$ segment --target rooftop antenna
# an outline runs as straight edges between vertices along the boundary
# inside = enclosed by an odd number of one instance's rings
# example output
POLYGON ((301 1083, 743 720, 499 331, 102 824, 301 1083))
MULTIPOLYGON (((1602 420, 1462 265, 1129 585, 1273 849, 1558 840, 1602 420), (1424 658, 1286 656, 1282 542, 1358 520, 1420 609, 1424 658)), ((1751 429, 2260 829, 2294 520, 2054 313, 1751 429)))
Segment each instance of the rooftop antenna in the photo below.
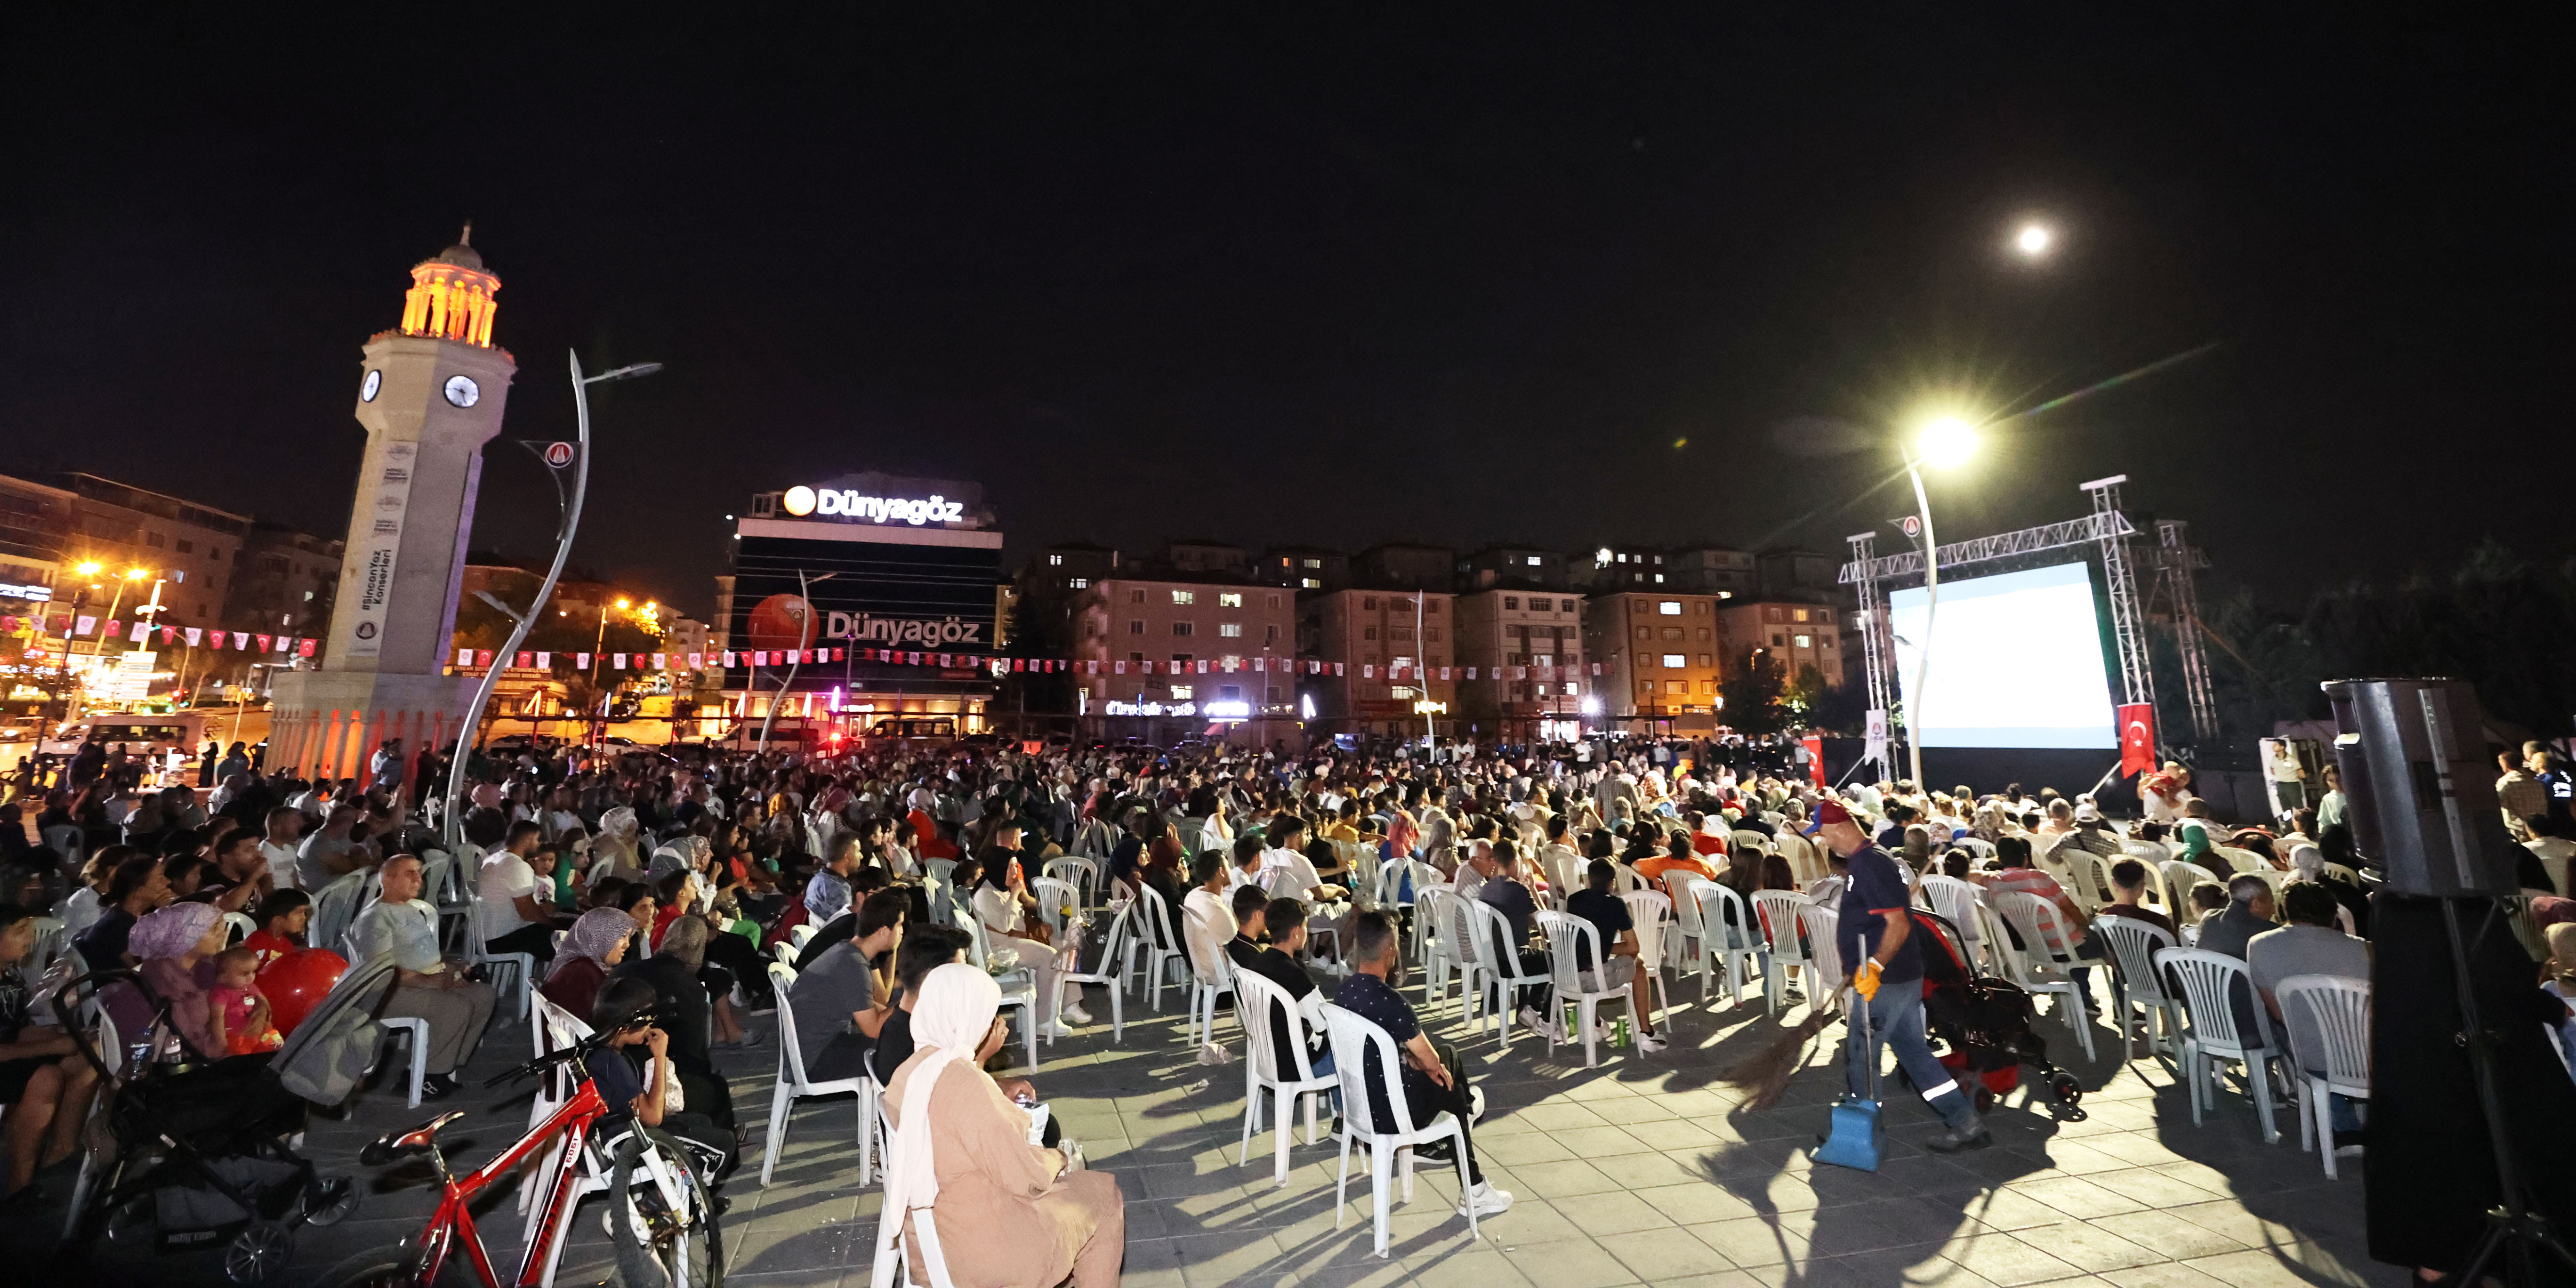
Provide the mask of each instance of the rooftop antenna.
POLYGON ((469 218, 464 224, 458 244, 462 246, 470 246, 470 242, 472 227, 472 222, 469 218))

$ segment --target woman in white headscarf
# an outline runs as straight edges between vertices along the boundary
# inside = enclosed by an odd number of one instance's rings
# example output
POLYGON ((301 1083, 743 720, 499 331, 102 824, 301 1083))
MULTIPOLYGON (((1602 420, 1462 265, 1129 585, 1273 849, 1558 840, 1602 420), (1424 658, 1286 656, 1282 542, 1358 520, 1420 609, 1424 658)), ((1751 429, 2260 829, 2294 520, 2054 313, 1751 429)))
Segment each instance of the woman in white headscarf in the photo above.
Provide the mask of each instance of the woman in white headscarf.
POLYGON ((640 825, 635 809, 627 806, 618 806, 604 812, 601 817, 600 835, 592 842, 586 884, 592 887, 611 877, 628 881, 640 880, 645 874, 642 854, 639 843, 640 825))
MULTIPOLYGON (((1066 1172, 1062 1153, 1030 1143, 1029 1115, 1007 1097, 980 1065, 1003 1045, 1007 1030, 997 1021, 1000 989, 983 970, 953 962, 927 974, 909 1022, 917 1048, 890 1079, 884 1104, 893 1132, 889 1146, 884 1211, 907 1214, 928 1207, 940 1226, 946 1270, 958 1288, 1050 1288, 1070 1277, 1074 1288, 1111 1288, 1118 1283, 1124 1249, 1123 1195, 1106 1172, 1066 1172)), ((888 1288, 891 1267, 881 1259, 875 1285, 888 1288)), ((915 1253, 913 1281, 929 1281, 915 1253)))

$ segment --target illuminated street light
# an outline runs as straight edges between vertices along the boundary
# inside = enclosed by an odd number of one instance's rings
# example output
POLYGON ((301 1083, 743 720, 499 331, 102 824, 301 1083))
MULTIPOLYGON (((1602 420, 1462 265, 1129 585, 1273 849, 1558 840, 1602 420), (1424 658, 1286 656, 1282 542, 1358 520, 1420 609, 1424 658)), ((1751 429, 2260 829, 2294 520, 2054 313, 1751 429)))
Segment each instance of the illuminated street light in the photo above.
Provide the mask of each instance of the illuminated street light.
POLYGON ((1978 444, 1978 437, 1975 427, 1956 417, 1943 417, 1931 421, 1924 426, 1917 438, 1917 453, 1921 463, 1947 469, 1964 463, 1974 452, 1978 444))
POLYGON ((2053 249, 2055 238, 2053 230, 2043 224, 2034 222, 2023 225, 2016 234, 2013 243, 2016 250, 2026 258, 2037 259, 2044 257, 2053 249))
POLYGON ((77 571, 83 576, 95 576, 101 571, 102 565, 95 561, 85 561, 77 565, 77 571))

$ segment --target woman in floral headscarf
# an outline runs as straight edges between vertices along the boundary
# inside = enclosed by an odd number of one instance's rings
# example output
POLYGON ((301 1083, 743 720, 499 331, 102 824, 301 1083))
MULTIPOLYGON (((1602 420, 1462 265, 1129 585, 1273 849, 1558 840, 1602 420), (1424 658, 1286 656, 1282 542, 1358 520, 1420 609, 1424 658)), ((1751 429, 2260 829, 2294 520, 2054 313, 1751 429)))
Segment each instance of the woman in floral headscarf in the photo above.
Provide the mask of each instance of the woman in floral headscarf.
POLYGON ((632 916, 615 908, 593 908, 574 921, 540 991, 552 1002, 576 1017, 588 1017, 607 972, 624 958, 637 928, 632 916))
MULTIPOLYGON (((192 1060, 223 1059, 227 1049, 217 1033, 209 990, 214 981, 210 959, 225 948, 228 928, 220 912, 208 903, 175 903, 138 919, 128 939, 128 951, 141 961, 140 975, 167 1009, 171 1027, 183 1039, 192 1060)), ((128 999, 122 1007, 111 1001, 120 1035, 139 1035, 152 1020, 131 990, 115 989, 110 994, 128 999)))

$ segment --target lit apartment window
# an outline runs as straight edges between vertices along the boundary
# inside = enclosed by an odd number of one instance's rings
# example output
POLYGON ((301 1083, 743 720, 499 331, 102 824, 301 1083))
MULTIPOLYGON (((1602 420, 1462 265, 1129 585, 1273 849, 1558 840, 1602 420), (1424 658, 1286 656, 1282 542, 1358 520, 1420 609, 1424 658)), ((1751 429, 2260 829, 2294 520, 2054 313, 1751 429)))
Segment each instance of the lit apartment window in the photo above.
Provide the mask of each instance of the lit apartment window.
MULTIPOLYGON (((1320 580, 1312 578, 1300 578, 1300 588, 1309 589, 1321 589, 1321 584, 1320 580)), ((1275 595, 1270 605, 1273 609, 1278 607, 1275 595)))
POLYGON ((1218 606, 1239 608, 1243 606, 1243 595, 1238 592, 1221 592, 1218 597, 1218 606))
POLYGON ((1169 690, 1170 697, 1175 700, 1187 700, 1192 698, 1194 690, 1193 686, 1187 685, 1171 685, 1169 690))
POLYGON ((1660 573, 1653 574, 1653 581, 1658 584, 1664 583, 1665 579, 1664 574, 1660 573))
POLYGON ((1062 555, 1048 555, 1048 561, 1050 566, 1061 566, 1063 561, 1062 555))
POLYGON ((1656 610, 1659 615, 1670 616, 1679 616, 1682 612, 1682 607, 1679 601, 1658 601, 1656 610))
POLYGON ((1175 590, 1171 592, 1171 602, 1176 605, 1191 605, 1195 603, 1195 592, 1191 591, 1175 590))
POLYGON ((1526 559, 1526 565, 1533 567, 1537 567, 1542 566, 1542 557, 1538 556, 1528 556, 1526 559))
POLYGON ((1690 687, 1688 680, 1672 680, 1666 682, 1666 693, 1673 695, 1687 695, 1690 687))
POLYGON ((1233 638, 1242 636, 1242 627, 1240 623, 1227 622, 1220 624, 1219 632, 1221 637, 1233 638))
POLYGON ((1070 588, 1077 589, 1084 589, 1089 587, 1090 583, 1089 579, 1085 578, 1074 578, 1069 580, 1068 584, 1070 588))
POLYGON ((1700 682, 1702 694, 1709 695, 1715 694, 1717 690, 1717 683, 1712 680, 1704 680, 1700 682))
POLYGON ((1578 685, 1574 682, 1565 682, 1563 685, 1563 694, 1566 696, 1576 696, 1578 692, 1578 685))
POLYGON ((1808 634, 1799 634, 1794 637, 1795 646, 1799 648, 1811 648, 1813 644, 1813 636, 1808 634))
POLYGON ((1682 654, 1666 654, 1661 656, 1662 664, 1666 669, 1681 669, 1688 665, 1687 656, 1682 654))

